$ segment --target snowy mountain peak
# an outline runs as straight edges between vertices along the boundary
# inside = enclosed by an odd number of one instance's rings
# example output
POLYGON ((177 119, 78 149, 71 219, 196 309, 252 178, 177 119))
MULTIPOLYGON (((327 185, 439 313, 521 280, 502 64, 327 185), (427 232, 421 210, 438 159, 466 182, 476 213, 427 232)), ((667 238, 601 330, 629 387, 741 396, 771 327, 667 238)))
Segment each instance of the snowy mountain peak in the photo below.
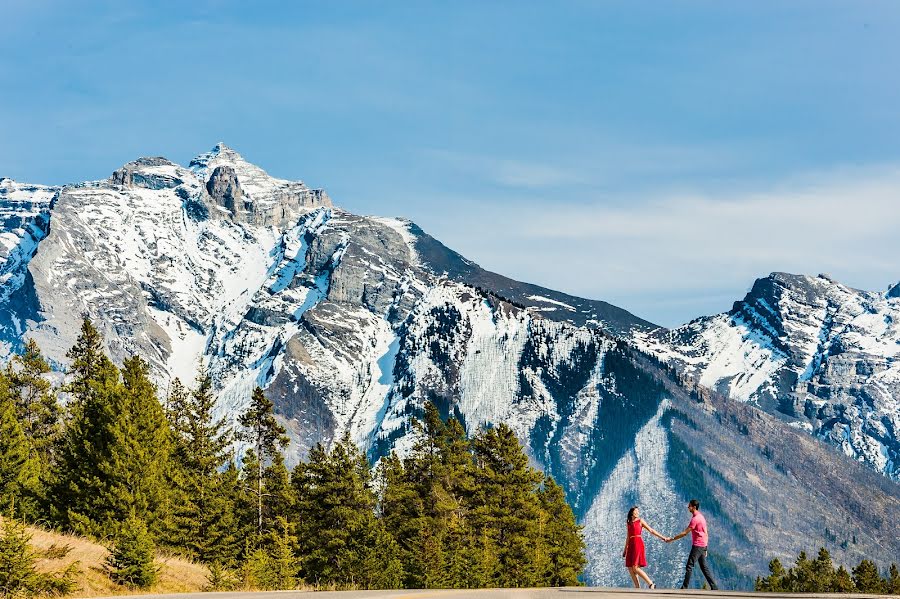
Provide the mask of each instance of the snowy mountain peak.
POLYGON ((898 283, 891 287, 886 294, 888 298, 900 298, 900 281, 898 283))
MULTIPOLYGON (((242 201, 252 206, 255 212, 269 213, 272 224, 284 224, 286 217, 295 215, 299 212, 321 206, 331 206, 332 202, 323 189, 310 189, 301 181, 293 181, 275 178, 259 167, 247 161, 237 152, 220 141, 208 152, 199 155, 192 160, 188 167, 208 188, 212 187, 222 191, 226 202, 242 201), (278 217, 278 212, 282 213, 282 218, 278 217)), ((214 198, 221 202, 221 198, 214 198)))
POLYGON ((757 280, 746 296, 727 313, 699 319, 673 330, 646 337, 646 349, 679 366, 700 383, 736 400, 749 401, 840 448, 845 453, 891 476, 900 477, 900 440, 893 431, 900 430, 900 307, 894 299, 900 292, 896 286, 886 293, 856 290, 825 275, 813 276, 775 273, 757 280))

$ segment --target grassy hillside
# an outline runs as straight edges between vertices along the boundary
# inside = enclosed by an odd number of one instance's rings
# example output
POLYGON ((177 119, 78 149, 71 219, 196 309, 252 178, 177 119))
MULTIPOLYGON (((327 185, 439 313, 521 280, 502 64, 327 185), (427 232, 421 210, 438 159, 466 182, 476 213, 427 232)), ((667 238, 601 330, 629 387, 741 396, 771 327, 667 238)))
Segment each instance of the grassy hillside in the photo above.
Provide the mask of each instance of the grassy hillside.
POLYGON ((208 571, 206 567, 180 558, 158 555, 157 564, 160 568, 158 582, 150 589, 134 591, 113 583, 104 571, 104 565, 108 550, 101 545, 81 537, 66 535, 29 526, 28 533, 32 535, 31 546, 40 557, 37 566, 41 571, 53 571, 60 570, 77 561, 80 572, 77 577, 78 589, 73 596, 86 597, 131 594, 193 592, 202 590, 207 584, 208 571), (64 557, 54 556, 62 553, 66 553, 64 557))

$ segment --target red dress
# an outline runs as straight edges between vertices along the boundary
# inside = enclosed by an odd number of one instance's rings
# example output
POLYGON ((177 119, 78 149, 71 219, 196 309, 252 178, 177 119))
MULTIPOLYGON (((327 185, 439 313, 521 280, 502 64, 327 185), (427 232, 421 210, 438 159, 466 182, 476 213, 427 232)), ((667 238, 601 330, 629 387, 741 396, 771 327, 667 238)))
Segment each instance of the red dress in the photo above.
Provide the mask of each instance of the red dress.
POLYGON ((647 566, 644 543, 642 537, 642 524, 640 519, 627 523, 628 544, 626 549, 625 566, 630 567, 636 566, 643 567, 647 566))

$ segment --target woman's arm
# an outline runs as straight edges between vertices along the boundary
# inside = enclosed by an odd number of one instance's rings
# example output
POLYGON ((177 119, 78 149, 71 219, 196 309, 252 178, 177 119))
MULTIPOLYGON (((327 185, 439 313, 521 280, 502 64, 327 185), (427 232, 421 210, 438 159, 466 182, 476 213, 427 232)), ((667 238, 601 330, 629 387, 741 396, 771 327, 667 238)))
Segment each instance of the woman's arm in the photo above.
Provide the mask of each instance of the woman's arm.
POLYGON ((626 536, 625 545, 623 549, 623 553, 622 554, 623 558, 626 557, 628 545, 630 540, 627 525, 626 528, 626 536))
POLYGON ((641 518, 641 523, 643 528, 647 530, 651 535, 655 536, 661 540, 665 541, 668 539, 662 535, 655 530, 650 526, 641 518))

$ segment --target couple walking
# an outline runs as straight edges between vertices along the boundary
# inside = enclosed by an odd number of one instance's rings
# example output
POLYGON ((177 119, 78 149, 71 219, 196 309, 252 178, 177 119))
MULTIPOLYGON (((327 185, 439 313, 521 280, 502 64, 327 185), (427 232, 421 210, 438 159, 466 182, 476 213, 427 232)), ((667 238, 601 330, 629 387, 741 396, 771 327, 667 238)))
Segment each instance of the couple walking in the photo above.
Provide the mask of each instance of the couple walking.
POLYGON ((635 588, 640 588, 640 579, 644 580, 652 590, 657 587, 642 569, 647 563, 642 535, 643 528, 654 536, 668 543, 682 538, 690 533, 692 537, 692 546, 685 569, 685 574, 681 589, 688 588, 695 562, 699 562, 699 566, 711 589, 716 590, 717 586, 707 565, 707 555, 708 535, 705 517, 700 511, 700 502, 696 499, 691 499, 688 504, 688 509, 691 514, 691 519, 686 529, 673 537, 664 537, 642 520, 637 506, 632 507, 628 512, 626 525, 627 533, 623 557, 635 588))

